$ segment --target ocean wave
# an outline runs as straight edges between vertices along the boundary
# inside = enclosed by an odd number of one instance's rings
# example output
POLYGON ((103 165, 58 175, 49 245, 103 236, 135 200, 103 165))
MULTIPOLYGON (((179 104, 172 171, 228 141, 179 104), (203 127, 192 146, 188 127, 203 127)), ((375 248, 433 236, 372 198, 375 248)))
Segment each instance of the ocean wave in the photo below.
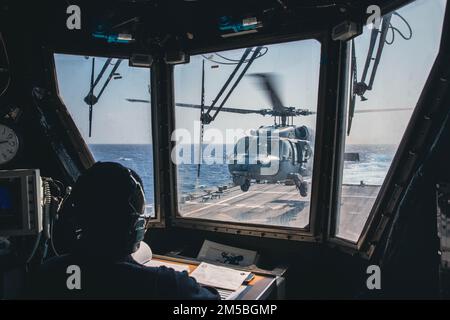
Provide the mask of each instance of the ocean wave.
MULTIPOLYGON (((382 185, 391 164, 394 154, 396 150, 395 146, 359 145, 350 145, 346 147, 346 152, 354 152, 360 155, 360 162, 344 162, 343 183, 348 184, 360 184, 361 180, 364 184, 382 185)), ((154 199, 153 162, 152 148, 148 145, 90 145, 91 149, 96 160, 101 161, 114 161, 119 162, 136 171, 143 178, 147 202, 152 204, 154 199)), ((195 192, 201 185, 203 188, 215 188, 218 186, 231 184, 232 180, 226 161, 222 164, 202 164, 200 172, 200 177, 197 178, 198 165, 194 164, 179 165, 177 174, 179 193, 186 193, 195 192)), ((224 149, 224 160, 226 158, 225 147, 224 149)))

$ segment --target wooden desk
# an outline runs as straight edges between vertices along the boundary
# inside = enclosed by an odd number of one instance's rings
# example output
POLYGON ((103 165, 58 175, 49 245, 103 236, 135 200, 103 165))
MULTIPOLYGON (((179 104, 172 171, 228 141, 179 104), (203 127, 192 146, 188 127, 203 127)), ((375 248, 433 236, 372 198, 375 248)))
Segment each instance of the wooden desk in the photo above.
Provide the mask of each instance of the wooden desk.
MULTIPOLYGON (((208 262, 209 263, 227 267, 235 269, 248 271, 252 272, 255 276, 248 284, 248 288, 243 291, 238 297, 237 300, 263 300, 268 299, 271 295, 276 293, 277 287, 277 281, 281 276, 273 274, 269 271, 258 269, 245 268, 237 266, 225 265, 220 263, 208 262)), ((190 273, 196 269, 201 262, 194 259, 182 258, 158 255, 153 255, 152 260, 171 263, 172 264, 187 265, 190 273)))

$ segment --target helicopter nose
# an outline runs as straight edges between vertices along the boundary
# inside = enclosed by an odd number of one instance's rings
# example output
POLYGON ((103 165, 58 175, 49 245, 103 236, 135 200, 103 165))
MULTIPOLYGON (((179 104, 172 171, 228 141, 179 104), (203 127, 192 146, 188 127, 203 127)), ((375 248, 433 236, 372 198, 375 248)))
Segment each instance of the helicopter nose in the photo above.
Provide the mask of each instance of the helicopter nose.
POLYGON ((251 157, 243 155, 237 155, 235 156, 231 156, 229 159, 229 164, 240 164, 245 165, 270 166, 279 163, 280 160, 279 157, 271 155, 261 156, 257 156, 251 157))
POLYGON ((279 158, 274 156, 266 156, 262 157, 259 157, 257 160, 257 164, 260 164, 264 166, 269 165, 274 162, 278 162, 279 160, 279 158))

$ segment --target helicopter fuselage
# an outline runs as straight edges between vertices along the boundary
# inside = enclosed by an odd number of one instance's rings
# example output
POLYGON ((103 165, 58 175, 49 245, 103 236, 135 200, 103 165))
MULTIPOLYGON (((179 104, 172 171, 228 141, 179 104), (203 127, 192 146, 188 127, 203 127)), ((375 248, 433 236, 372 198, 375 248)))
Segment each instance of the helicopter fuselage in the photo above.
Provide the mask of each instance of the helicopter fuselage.
POLYGON ((269 126, 250 131, 250 135, 243 137, 236 143, 233 154, 229 159, 228 167, 234 183, 241 186, 242 191, 247 191, 252 180, 256 180, 257 182, 274 183, 290 180, 295 180, 293 176, 300 178, 310 175, 311 169, 308 161, 312 155, 311 140, 310 142, 311 130, 304 126, 269 126))

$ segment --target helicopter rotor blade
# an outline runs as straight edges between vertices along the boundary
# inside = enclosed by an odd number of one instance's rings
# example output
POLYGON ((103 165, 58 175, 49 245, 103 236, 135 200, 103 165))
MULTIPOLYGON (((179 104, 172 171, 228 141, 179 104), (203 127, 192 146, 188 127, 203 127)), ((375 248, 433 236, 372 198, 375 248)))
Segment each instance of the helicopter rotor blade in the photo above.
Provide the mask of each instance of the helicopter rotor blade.
MULTIPOLYGON (((230 107, 223 107, 222 106, 221 111, 226 112, 244 114, 260 114, 264 111, 260 110, 257 110, 245 109, 230 107)), ((176 103, 176 106, 181 107, 188 108, 201 109, 201 105, 194 104, 176 103)), ((216 110, 220 107, 212 107, 212 110, 216 110)), ((207 109, 210 107, 205 105, 204 108, 207 109)))
POLYGON ((260 82, 259 83, 260 87, 265 90, 271 102, 272 109, 276 112, 282 112, 286 109, 285 108, 281 100, 278 89, 276 87, 274 78, 273 74, 267 73, 258 73, 249 75, 258 78, 260 82))
POLYGON ((371 109, 361 110, 357 110, 353 113, 369 113, 386 112, 391 112, 402 111, 413 110, 413 108, 390 108, 388 109, 371 109))
POLYGON ((126 101, 134 103, 150 103, 150 100, 140 99, 127 98, 126 101))
MULTIPOLYGON (((246 114, 252 114, 271 115, 271 109, 265 109, 255 110, 238 108, 230 107, 224 107, 221 111, 233 113, 246 114)), ((388 112, 405 111, 409 110, 413 110, 413 108, 390 108, 388 109, 373 109, 359 110, 355 110, 354 113, 367 113, 388 112)), ((181 107, 188 108, 201 109, 201 105, 194 104, 176 103, 176 106, 181 107)), ((297 114, 302 116, 309 115, 315 115, 318 113, 314 111, 296 109, 299 110, 297 114)), ((135 102, 140 103, 149 103, 149 100, 138 99, 134 99, 128 98, 127 101, 135 103, 135 102)), ((204 109, 209 108, 205 104, 204 109)), ((214 107, 212 109, 214 110, 218 107, 214 107)))
POLYGON ((353 118, 353 114, 372 113, 393 112, 404 111, 413 110, 413 108, 399 108, 379 109, 372 109, 358 110, 354 110, 356 98, 356 94, 351 101, 351 104, 350 109, 351 107, 353 111, 352 113, 352 117, 349 117, 348 120, 349 122, 347 128, 347 136, 351 135, 350 134, 351 126, 353 118))
MULTIPOLYGON (((273 115, 274 111, 268 108, 266 109, 260 109, 256 110, 252 109, 247 109, 232 107, 221 107, 221 111, 225 112, 243 114, 257 114, 265 116, 268 115, 273 115)), ((294 116, 302 116, 315 115, 316 112, 305 109, 295 109, 294 112, 295 112, 294 116)), ((176 103, 176 106, 180 107, 198 109, 202 109, 201 105, 196 104, 176 103)), ((126 101, 134 103, 149 103, 149 100, 127 98, 126 101)), ((212 107, 212 110, 216 110, 220 107, 212 107)), ((206 105, 204 107, 206 110, 210 107, 206 105)))
MULTIPOLYGON (((268 109, 256 110, 237 108, 231 107, 223 107, 222 106, 221 111, 233 113, 248 114, 269 114, 270 110, 268 109)), ((186 108, 201 109, 202 107, 203 106, 196 104, 176 103, 176 106, 186 108)), ((128 98, 126 99, 128 102, 137 103, 147 103, 151 102, 149 100, 139 99, 128 98)), ((211 106, 205 105, 203 107, 205 109, 207 109, 211 106)), ((210 109, 215 110, 216 110, 220 107, 213 107, 210 109)))

